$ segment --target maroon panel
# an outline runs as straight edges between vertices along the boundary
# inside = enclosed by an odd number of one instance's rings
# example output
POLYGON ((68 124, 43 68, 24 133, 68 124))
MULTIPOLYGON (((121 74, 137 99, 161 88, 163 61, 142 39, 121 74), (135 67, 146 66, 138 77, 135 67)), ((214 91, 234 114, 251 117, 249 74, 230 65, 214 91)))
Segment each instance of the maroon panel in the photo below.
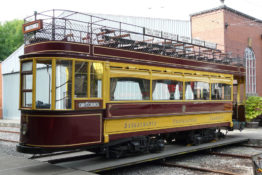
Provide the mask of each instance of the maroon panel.
POLYGON ((228 122, 229 123, 224 123, 212 124, 204 125, 190 126, 186 127, 174 128, 158 130, 147 131, 137 132, 133 132, 121 134, 109 135, 109 140, 111 141, 126 138, 137 136, 151 135, 155 134, 164 133, 169 133, 174 132, 185 131, 199 129, 207 128, 222 127, 230 127, 230 123, 228 122))
POLYGON ((120 103, 122 104, 107 104, 107 114, 109 117, 116 116, 121 116, 125 115, 126 116, 130 115, 134 116, 135 115, 139 115, 150 114, 152 109, 152 105, 149 103, 132 103, 126 104, 120 103))
POLYGON ((45 42, 41 42, 39 43, 26 46, 24 50, 26 54, 38 52, 43 52, 41 53, 47 52, 45 53, 52 52, 59 52, 57 51, 66 52, 79 52, 89 54, 90 45, 86 44, 87 45, 82 44, 80 44, 69 42, 52 42, 49 41, 45 42))
POLYGON ((163 62, 176 64, 181 66, 185 68, 188 66, 192 67, 205 68, 207 72, 208 71, 217 69, 220 70, 225 70, 238 72, 240 71, 239 67, 227 65, 211 63, 206 62, 202 61, 196 61, 187 59, 183 59, 167 57, 162 56, 158 55, 142 53, 138 52, 129 51, 125 50, 108 48, 109 47, 94 46, 94 55, 101 55, 119 57, 130 58, 141 59, 149 61, 163 62))
POLYGON ((97 114, 87 115, 76 115, 40 116, 35 115, 33 116, 28 115, 26 118, 22 113, 22 125, 26 120, 28 124, 28 131, 26 135, 21 137, 21 142, 26 144, 39 145, 50 145, 48 146, 57 145, 61 145, 71 146, 74 144, 80 144, 84 143, 89 144, 88 142, 101 142, 101 138, 102 134, 101 127, 102 121, 101 115, 97 114))
POLYGON ((115 103, 107 104, 107 117, 150 117, 160 115, 172 115, 176 114, 176 115, 189 113, 193 113, 198 114, 196 113, 211 112, 211 113, 215 112, 232 111, 232 102, 197 102, 191 101, 193 102, 177 102, 149 103, 115 103))
POLYGON ((226 103, 210 103, 200 102, 196 102, 194 103, 190 103, 186 105, 186 112, 209 112, 222 111, 226 110, 224 108, 224 104, 226 103))

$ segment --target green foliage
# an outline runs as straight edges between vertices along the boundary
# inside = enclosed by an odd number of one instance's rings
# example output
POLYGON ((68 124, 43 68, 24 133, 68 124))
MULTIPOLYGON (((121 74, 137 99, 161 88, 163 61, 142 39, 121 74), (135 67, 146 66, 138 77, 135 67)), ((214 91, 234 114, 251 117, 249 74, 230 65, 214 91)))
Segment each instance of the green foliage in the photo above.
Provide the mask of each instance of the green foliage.
POLYGON ((23 37, 22 28, 23 21, 21 20, 14 20, 6 22, 3 24, 0 23, 0 60, 4 60, 6 58, 13 52, 22 45, 23 41, 23 37))
POLYGON ((262 114, 262 97, 255 96, 251 96, 246 100, 245 109, 246 117, 247 121, 250 121, 258 116, 262 114))

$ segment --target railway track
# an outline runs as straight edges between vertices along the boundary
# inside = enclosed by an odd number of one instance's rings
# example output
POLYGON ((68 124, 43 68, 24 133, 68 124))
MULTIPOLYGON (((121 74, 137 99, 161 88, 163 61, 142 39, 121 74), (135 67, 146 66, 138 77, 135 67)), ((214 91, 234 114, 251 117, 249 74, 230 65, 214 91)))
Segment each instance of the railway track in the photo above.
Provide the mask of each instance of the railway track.
POLYGON ((20 131, 19 133, 19 128, 17 127, 13 127, 7 126, 9 127, 0 127, 0 142, 14 143, 18 143, 19 137, 20 131))
POLYGON ((193 174, 200 175, 204 174, 241 175, 254 175, 255 170, 260 171, 262 170, 258 167, 254 166, 254 159, 261 161, 256 165, 262 165, 262 149, 258 146, 254 146, 245 144, 241 145, 226 146, 222 148, 209 149, 202 151, 178 156, 178 157, 169 158, 154 162, 154 163, 139 165, 134 168, 135 170, 131 168, 124 168, 101 173, 104 175, 111 175, 115 174, 122 175, 136 175, 137 171, 141 174, 149 174, 153 175, 162 174, 182 174, 186 175, 193 174))
MULTIPOLYGON (((205 145, 183 147, 182 151, 174 152, 181 147, 172 146, 174 147, 167 147, 166 153, 151 154, 139 156, 136 156, 118 159, 106 159, 84 151, 61 152, 56 154, 36 155, 30 158, 37 161, 38 161, 51 163, 62 167, 71 168, 83 171, 94 172, 98 172, 102 174, 109 175, 117 174, 120 175, 132 175, 132 171, 135 170, 133 174, 137 174, 137 169, 140 169, 140 174, 175 174, 177 173, 165 173, 169 171, 178 172, 177 174, 211 174, 239 175, 243 174, 247 175, 253 173, 252 161, 252 157, 262 153, 261 145, 242 143, 244 140, 240 141, 233 141, 232 144, 238 143, 238 145, 230 146, 226 146, 224 144, 219 142, 215 143, 209 143, 205 145), (216 147, 224 146, 224 148, 216 148, 216 147), (154 160, 166 160, 160 162, 154 160), (157 173, 151 172, 151 170, 157 171, 157 173), (196 153, 191 153, 195 151, 199 151, 196 153), (240 142, 242 146, 239 146, 240 142), (173 158, 169 157, 176 156, 173 158), (234 164, 227 163, 229 162, 234 164), (235 167, 239 168, 234 169, 235 167)), ((7 131, 0 128, 0 134, 18 135, 20 133, 16 131, 7 131)), ((17 143, 16 140, 1 139, 0 141, 17 143)))
MULTIPOLYGON (((167 160, 160 163, 155 161, 152 166, 159 166, 167 168, 165 171, 174 170, 179 172, 184 171, 195 174, 218 174, 233 175, 250 174, 253 172, 252 161, 252 157, 257 154, 262 153, 262 146, 260 145, 251 144, 243 143, 239 149, 243 151, 238 152, 234 151, 235 145, 233 148, 227 147, 222 149, 218 148, 204 149, 202 150, 211 150, 209 151, 205 151, 197 154, 193 153, 193 157, 191 154, 186 154, 181 158, 169 158, 169 156, 160 158, 154 158, 149 156, 149 161, 137 160, 137 163, 127 163, 124 165, 114 165, 112 164, 98 170, 94 167, 90 172, 99 172, 103 174, 117 174, 122 175, 119 172, 119 168, 124 169, 125 173, 126 172, 132 171, 132 168, 120 168, 126 166, 141 166, 136 164, 147 162, 153 163, 151 161, 156 160, 167 160), (217 168, 209 165, 208 162, 220 162, 221 165, 221 160, 225 161, 229 160, 236 163, 229 168, 229 164, 227 164, 226 168, 217 168), (253 150, 254 152, 251 151, 250 154, 246 151, 244 152, 248 154, 239 154, 245 150, 253 150), (202 160, 202 164, 198 164, 200 156, 202 160), (235 171, 233 168, 237 166, 238 167, 235 171), (244 163, 245 167, 241 167, 244 163), (206 156, 208 158, 203 158, 206 156), (176 169, 180 169, 179 171, 176 169)), ((94 161, 93 163, 100 163, 95 161, 100 160, 102 162, 121 162, 126 161, 126 158, 111 161, 99 158, 95 155, 89 152, 83 151, 71 151, 69 152, 62 152, 54 154, 36 155, 30 158, 37 161, 46 162, 60 166, 72 168, 70 164, 74 164, 76 166, 81 170, 81 166, 78 167, 78 163, 81 165, 81 162, 87 164, 89 160, 94 161)), ((12 128, 1 128, 0 126, 0 142, 18 143, 18 140, 12 138, 7 136, 17 137, 18 139, 19 133, 16 129, 12 128), (3 134, 6 137, 1 137, 3 134)), ((190 147, 188 147, 187 151, 183 151, 190 153, 190 147)), ((196 148, 196 146, 191 146, 192 150, 196 148)), ((142 171, 146 167, 141 167, 142 171)), ((154 175, 154 173, 149 173, 145 173, 154 175)), ((125 175, 124 171, 122 174, 125 175)), ((183 153, 178 153, 179 155, 183 153)), ((166 173, 162 172, 164 174, 166 173)))
MULTIPOLYGON (((187 159, 187 157, 184 157, 188 160, 186 161, 182 159, 182 161, 177 159, 175 160, 169 160, 162 163, 163 166, 174 167, 180 168, 192 171, 196 174, 195 171, 200 172, 213 173, 217 174, 232 175, 250 175, 254 174, 254 162, 254 158, 260 160, 262 156, 262 147, 244 144, 240 146, 230 146, 223 148, 219 148, 200 154, 195 157, 187 159), (199 158, 202 159, 206 156, 205 161, 199 162, 199 158), (217 164, 222 164, 222 167, 217 164)), ((255 170, 259 170, 258 166, 255 170)))
MULTIPOLYGON (((128 157, 124 157, 119 159, 107 159, 104 157, 99 156, 94 158, 78 160, 74 161, 60 162, 55 165, 60 166, 66 168, 77 169, 83 171, 93 172, 94 173, 117 169, 129 166, 134 166, 140 164, 146 163, 150 163, 150 164, 155 161, 160 160, 166 159, 170 157, 175 157, 181 155, 188 154, 194 152, 201 151, 217 147, 225 146, 226 145, 240 143, 249 141, 247 140, 249 139, 236 137, 232 136, 234 137, 229 137, 226 139, 222 139, 216 142, 214 142, 203 144, 196 146, 173 145, 166 145, 166 146, 165 150, 159 153, 151 154, 142 154, 128 157)), ((126 171, 132 170, 132 168, 127 170, 126 171)), ((149 173, 141 173, 144 174, 151 174, 149 173)), ((115 174, 117 172, 115 172, 111 174, 115 174)))

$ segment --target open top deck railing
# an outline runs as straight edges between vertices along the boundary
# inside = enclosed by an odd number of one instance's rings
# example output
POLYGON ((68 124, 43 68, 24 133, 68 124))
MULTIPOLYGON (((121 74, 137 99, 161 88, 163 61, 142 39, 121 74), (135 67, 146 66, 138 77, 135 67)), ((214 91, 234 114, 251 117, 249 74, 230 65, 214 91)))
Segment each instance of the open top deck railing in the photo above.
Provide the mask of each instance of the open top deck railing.
POLYGON ((224 53, 217 49, 217 44, 187 37, 156 30, 152 30, 147 28, 135 25, 103 18, 87 14, 65 10, 49 10, 40 13, 36 13, 29 17, 25 18, 25 24, 39 20, 41 21, 41 28, 36 31, 25 33, 24 38, 25 45, 45 41, 64 41, 100 45, 108 47, 123 49, 154 54, 190 59, 227 64, 240 66, 244 66, 244 59, 231 53, 224 53))

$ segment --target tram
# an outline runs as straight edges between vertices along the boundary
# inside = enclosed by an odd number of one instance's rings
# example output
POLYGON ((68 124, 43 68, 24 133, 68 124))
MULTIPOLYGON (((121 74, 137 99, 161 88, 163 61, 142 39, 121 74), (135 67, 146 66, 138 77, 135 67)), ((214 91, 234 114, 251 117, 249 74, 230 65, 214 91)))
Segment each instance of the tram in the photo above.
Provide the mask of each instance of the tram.
POLYGON ((63 10, 49 10, 26 18, 23 27, 25 47, 25 54, 20 56, 20 99, 21 123, 20 142, 17 146, 17 151, 25 153, 44 153, 64 150, 81 149, 94 151, 119 157, 123 152, 161 151, 166 143, 181 141, 193 144, 198 144, 215 139, 222 135, 219 129, 231 130, 235 127, 241 128, 244 121, 242 98, 240 93, 245 86, 245 69, 241 59, 235 59, 217 49, 215 44, 199 40, 195 40, 169 33, 153 30, 147 28, 76 12, 63 10))

